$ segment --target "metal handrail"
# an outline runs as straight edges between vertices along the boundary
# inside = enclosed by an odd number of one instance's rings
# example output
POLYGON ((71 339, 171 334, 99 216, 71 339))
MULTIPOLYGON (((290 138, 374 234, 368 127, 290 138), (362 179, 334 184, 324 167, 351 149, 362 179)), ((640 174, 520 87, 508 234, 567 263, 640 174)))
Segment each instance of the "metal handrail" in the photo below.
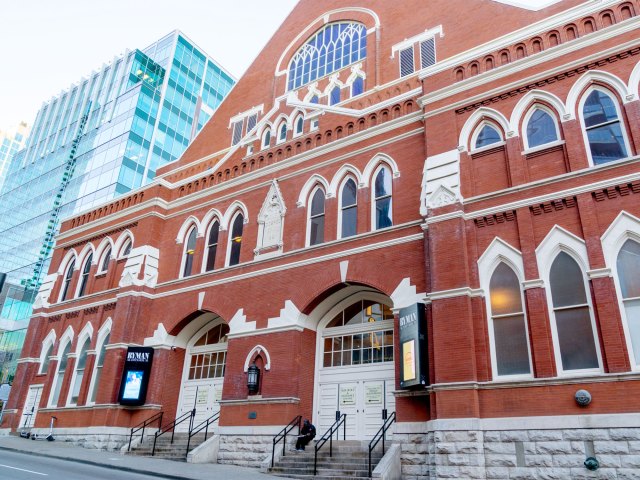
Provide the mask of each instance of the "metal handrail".
POLYGON ((204 428, 205 432, 205 442, 208 437, 208 430, 209 426, 219 419, 220 413, 219 411, 207 419, 197 426, 190 429, 187 443, 186 454, 187 457, 190 450, 190 446, 191 438, 202 431, 204 428))
POLYGON ((283 439, 283 451, 282 455, 285 456, 286 454, 286 435, 297 426, 298 428, 298 434, 300 434, 300 430, 301 426, 302 416, 298 415, 285 426, 278 434, 273 437, 272 458, 271 467, 274 468, 275 453, 275 449, 277 444, 283 439))
POLYGON ((191 430, 196 412, 195 408, 190 411, 185 413, 170 423, 165 427, 161 428, 155 435, 152 453, 153 457, 155 454, 157 439, 161 436, 170 431, 172 432, 171 441, 172 445, 174 441, 175 427, 187 420, 190 421, 189 430, 191 430))
POLYGON ((146 427, 152 423, 156 420, 158 420, 158 429, 161 429, 163 413, 162 411, 157 413, 140 423, 131 428, 129 443, 127 452, 131 450, 132 439, 135 433, 142 430, 140 444, 142 444, 144 439, 144 434, 146 427))
POLYGON ((346 420, 347 414, 342 414, 334 423, 323 435, 320 439, 316 441, 315 447, 314 466, 314 477, 317 473, 317 462, 318 452, 328 440, 330 444, 330 457, 332 457, 332 445, 333 433, 336 432, 336 440, 340 439, 339 438, 339 429, 342 424, 343 426, 343 440, 346 440, 346 420))
POLYGON ((396 412, 393 412, 385 421, 382 426, 374 436, 369 445, 369 461, 368 465, 369 477, 373 476, 372 475, 372 452, 378 443, 382 440, 382 453, 384 457, 385 451, 385 440, 386 432, 390 427, 396 420, 396 412))

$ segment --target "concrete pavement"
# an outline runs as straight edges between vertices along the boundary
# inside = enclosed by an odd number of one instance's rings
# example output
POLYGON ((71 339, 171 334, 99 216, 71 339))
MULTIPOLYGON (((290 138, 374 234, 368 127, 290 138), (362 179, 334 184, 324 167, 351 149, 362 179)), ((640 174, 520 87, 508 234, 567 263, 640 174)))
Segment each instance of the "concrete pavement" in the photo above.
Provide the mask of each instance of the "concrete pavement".
POLYGON ((273 479, 280 478, 265 474, 256 469, 226 465, 212 464, 192 464, 153 458, 122 455, 116 452, 108 452, 82 448, 68 443, 60 442, 35 441, 13 436, 0 436, 0 465, 2 462, 2 451, 22 453, 90 465, 170 479, 187 480, 211 480, 211 478, 224 478, 228 480, 240 480, 273 479))

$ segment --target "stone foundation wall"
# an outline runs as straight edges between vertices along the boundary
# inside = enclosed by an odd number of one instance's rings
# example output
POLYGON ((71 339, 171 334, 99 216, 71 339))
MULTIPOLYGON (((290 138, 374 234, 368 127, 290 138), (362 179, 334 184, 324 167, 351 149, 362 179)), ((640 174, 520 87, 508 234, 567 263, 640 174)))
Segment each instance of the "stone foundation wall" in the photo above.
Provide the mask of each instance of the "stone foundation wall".
MULTIPOLYGON (((96 449, 110 451, 120 451, 123 446, 128 445, 129 437, 129 432, 121 431, 110 432, 104 428, 91 428, 54 429, 53 434, 56 442, 69 442, 75 445, 90 449, 96 449)), ((35 428, 31 429, 31 434, 46 435, 50 432, 48 428, 35 428)))
POLYGON ((597 478, 602 479, 640 480, 640 428, 587 428, 507 430, 480 430, 419 432, 401 428, 394 435, 394 442, 400 443, 403 480, 472 479, 498 480, 507 479, 543 479, 547 480, 562 479, 576 480, 597 478), (583 463, 588 456, 595 456, 601 467, 593 472, 586 469, 583 463))
POLYGON ((273 435, 226 435, 222 434, 220 438, 218 457, 218 463, 223 464, 231 464, 240 466, 253 467, 259 468, 266 457, 272 455, 273 435))

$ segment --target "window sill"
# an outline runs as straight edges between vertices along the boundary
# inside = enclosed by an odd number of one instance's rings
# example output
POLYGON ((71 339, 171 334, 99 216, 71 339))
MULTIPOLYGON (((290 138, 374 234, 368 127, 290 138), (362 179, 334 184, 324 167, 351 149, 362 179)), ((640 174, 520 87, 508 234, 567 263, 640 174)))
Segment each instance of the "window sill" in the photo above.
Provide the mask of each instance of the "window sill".
POLYGON ((534 154, 542 153, 546 151, 546 150, 550 150, 565 144, 565 140, 559 140, 535 147, 534 148, 526 149, 522 152, 522 155, 527 156, 534 154))
POLYGON ((470 150, 469 154, 473 156, 474 155, 481 154, 497 148, 504 147, 506 144, 505 140, 500 142, 498 142, 479 148, 470 150))

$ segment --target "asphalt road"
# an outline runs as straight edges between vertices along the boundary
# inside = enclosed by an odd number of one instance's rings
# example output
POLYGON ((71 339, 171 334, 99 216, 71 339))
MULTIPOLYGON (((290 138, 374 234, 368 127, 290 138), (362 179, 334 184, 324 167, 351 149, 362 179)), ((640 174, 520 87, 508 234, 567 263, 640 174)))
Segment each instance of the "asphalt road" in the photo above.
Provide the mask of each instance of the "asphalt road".
POLYGON ((13 452, 5 450, 0 450, 0 480, 147 480, 159 478, 151 475, 143 475, 130 472, 44 457, 13 452))

